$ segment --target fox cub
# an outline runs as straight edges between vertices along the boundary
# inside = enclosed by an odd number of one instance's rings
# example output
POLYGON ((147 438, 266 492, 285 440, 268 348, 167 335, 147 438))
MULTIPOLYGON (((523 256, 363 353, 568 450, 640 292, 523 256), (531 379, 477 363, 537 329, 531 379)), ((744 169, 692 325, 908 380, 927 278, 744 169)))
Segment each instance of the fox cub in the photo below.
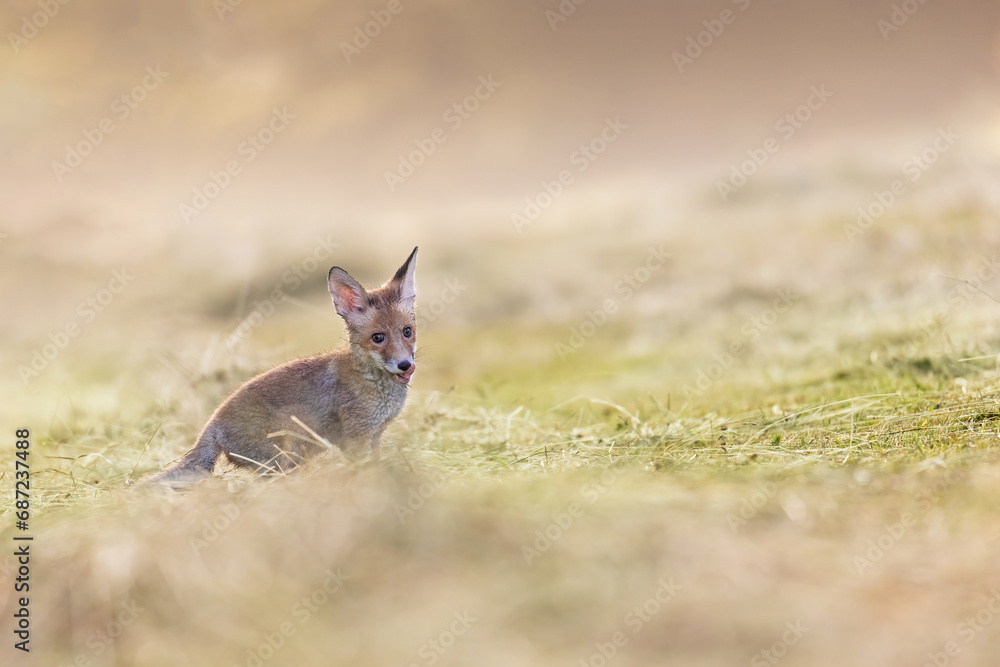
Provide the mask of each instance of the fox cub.
POLYGON ((234 464, 249 467, 262 474, 289 471, 322 450, 317 444, 290 434, 301 431, 291 418, 296 417, 316 433, 355 456, 369 451, 377 457, 380 437, 390 421, 402 411, 414 370, 417 335, 414 306, 417 247, 388 283, 368 292, 342 268, 334 267, 329 272, 328 285, 337 313, 345 320, 350 341, 346 347, 325 354, 293 360, 247 381, 221 404, 201 432, 194 447, 180 459, 144 482, 179 484, 193 482, 212 473, 221 454, 234 464))

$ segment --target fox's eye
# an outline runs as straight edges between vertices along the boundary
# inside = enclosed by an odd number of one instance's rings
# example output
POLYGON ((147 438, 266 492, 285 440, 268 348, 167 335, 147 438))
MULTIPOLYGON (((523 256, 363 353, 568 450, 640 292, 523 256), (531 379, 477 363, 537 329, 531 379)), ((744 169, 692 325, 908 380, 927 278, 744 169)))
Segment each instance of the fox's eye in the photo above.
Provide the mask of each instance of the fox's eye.
POLYGON ((410 338, 412 334, 412 329, 409 327, 405 327, 402 332, 404 337, 406 338, 410 338))
POLYGON ((377 344, 383 343, 385 339, 385 335, 382 333, 376 333, 372 335, 372 340, 377 344))

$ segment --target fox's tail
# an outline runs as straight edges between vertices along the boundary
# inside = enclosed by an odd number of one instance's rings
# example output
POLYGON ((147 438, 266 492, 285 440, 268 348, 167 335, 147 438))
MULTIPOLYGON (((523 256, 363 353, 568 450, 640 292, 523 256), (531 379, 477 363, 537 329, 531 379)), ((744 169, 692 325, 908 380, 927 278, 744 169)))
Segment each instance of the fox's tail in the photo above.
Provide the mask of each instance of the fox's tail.
POLYGON ((211 431, 207 429, 201 435, 194 447, 182 457, 158 473, 144 477, 137 482, 142 485, 165 484, 177 487, 186 486, 200 481, 213 472, 217 460, 222 453, 222 449, 211 431))

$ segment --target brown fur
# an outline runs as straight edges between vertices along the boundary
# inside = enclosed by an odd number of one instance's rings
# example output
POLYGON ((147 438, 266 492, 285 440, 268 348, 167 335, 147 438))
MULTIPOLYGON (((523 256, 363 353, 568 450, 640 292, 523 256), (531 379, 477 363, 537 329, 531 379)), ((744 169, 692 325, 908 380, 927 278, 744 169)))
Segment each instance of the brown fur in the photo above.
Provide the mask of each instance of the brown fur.
POLYGON ((417 248, 387 284, 368 292, 340 267, 331 268, 328 283, 337 311, 346 321, 349 340, 345 348, 324 354, 291 361, 247 381, 219 406, 201 433, 194 447, 181 459, 144 482, 176 484, 197 481, 213 471, 217 460, 223 455, 235 465, 250 467, 262 474, 291 470, 323 450, 320 446, 292 436, 267 437, 282 430, 307 435, 291 419, 294 415, 318 434, 355 456, 369 451, 377 455, 381 434, 404 407, 408 385, 397 381, 396 377, 408 379, 413 370, 416 338, 414 274, 417 248), (372 339, 377 332, 385 335, 381 344, 372 339))

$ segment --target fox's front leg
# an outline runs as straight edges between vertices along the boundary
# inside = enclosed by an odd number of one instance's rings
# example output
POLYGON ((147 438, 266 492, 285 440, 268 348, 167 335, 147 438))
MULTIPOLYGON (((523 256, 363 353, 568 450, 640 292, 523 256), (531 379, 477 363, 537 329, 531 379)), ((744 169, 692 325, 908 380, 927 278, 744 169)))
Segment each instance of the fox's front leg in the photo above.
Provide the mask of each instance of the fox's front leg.
POLYGON ((386 427, 383 427, 375 431, 370 440, 369 446, 370 448, 370 459, 374 461, 379 460, 380 456, 380 441, 386 427))
POLYGON ((379 446, 382 433, 384 429, 378 429, 377 431, 357 434, 352 437, 343 439, 338 443, 341 451, 345 455, 349 461, 359 463, 365 460, 377 460, 379 457, 379 446))

